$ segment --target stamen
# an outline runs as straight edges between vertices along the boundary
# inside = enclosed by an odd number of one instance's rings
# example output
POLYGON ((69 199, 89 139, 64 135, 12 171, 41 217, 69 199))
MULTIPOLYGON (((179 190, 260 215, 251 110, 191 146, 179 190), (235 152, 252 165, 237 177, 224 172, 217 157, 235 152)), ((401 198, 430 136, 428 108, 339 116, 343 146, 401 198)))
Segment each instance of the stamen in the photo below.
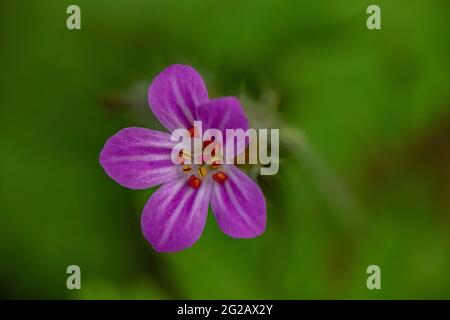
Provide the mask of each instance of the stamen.
POLYGON ((190 152, 187 151, 182 149, 181 151, 180 149, 179 156, 179 162, 180 164, 184 164, 186 160, 191 158, 191 156, 190 152))
POLYGON ((182 157, 185 159, 191 158, 191 153, 189 151, 185 150, 181 150, 182 154, 182 157))
POLYGON ((191 171, 192 168, 188 165, 183 165, 182 170, 182 171, 186 173, 191 171))
POLYGON ((207 170, 205 166, 201 166, 203 167, 199 167, 198 170, 199 175, 202 177, 206 176, 207 172, 207 170))
POLYGON ((212 176, 215 181, 221 184, 223 184, 228 178, 226 174, 224 172, 220 171, 216 173, 212 176))
POLYGON ((188 183, 188 185, 195 189, 197 189, 199 188, 201 184, 201 180, 194 175, 193 175, 189 178, 188 183))

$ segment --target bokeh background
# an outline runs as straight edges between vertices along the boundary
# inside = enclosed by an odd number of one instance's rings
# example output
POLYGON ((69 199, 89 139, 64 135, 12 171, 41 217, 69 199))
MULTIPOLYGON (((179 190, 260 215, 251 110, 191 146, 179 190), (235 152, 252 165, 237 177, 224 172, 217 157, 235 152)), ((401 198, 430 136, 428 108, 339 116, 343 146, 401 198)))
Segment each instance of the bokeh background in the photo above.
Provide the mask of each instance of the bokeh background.
POLYGON ((446 0, 425 1, 395 0, 302 1, 120 0, 54 0, 24 1, 2 1, 0 20, 0 298, 126 299, 217 298, 285 299, 358 298, 366 299, 450 298, 450 3, 446 0), (109 178, 98 163, 98 155, 106 139, 120 129, 129 126, 159 127, 146 105, 146 89, 156 74, 172 63, 190 64, 202 73, 212 96, 239 95, 255 127, 280 128, 282 148, 279 175, 257 177, 268 201, 268 227, 263 236, 250 240, 233 240, 222 233, 210 214, 203 236, 194 247, 176 254, 157 254, 141 235, 139 220, 142 208, 154 190, 127 191, 109 178), (368 4, 379 4, 382 11, 382 31, 369 31, 366 26, 368 4), (66 287, 66 268, 73 263, 82 269, 82 290, 69 291, 66 287), (82 30, 66 30, 66 8, 70 3, 81 6, 82 30), (381 267, 382 290, 366 289, 366 268, 373 263, 381 267))

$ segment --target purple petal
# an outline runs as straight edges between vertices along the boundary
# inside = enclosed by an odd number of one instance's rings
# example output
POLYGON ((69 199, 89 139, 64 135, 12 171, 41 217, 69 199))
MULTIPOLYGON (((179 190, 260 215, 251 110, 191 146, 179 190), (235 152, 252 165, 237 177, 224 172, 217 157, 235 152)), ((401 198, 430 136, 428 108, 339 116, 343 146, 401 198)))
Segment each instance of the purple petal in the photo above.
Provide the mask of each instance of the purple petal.
POLYGON ((198 106, 197 111, 197 119, 202 121, 202 125, 204 131, 210 128, 218 129, 222 131, 225 138, 225 129, 235 129, 242 128, 244 131, 248 129, 248 121, 244 111, 238 99, 234 97, 224 97, 221 98, 210 100, 198 106))
POLYGON ((213 99, 197 107, 198 120, 202 121, 203 132, 211 128, 221 130, 223 137, 223 144, 222 148, 225 159, 233 159, 244 151, 249 141, 247 138, 241 141, 235 139, 234 144, 234 152, 229 154, 226 151, 226 145, 227 141, 226 134, 226 129, 240 129, 247 130, 249 126, 247 118, 243 109, 238 99, 234 97, 222 97, 224 98, 213 99))
POLYGON ((206 87, 202 78, 198 72, 190 66, 180 65, 172 65, 167 68, 155 78, 148 90, 148 102, 154 114, 158 119, 169 131, 180 128, 190 129, 196 117, 196 106, 204 102, 208 101, 208 95, 206 87))
POLYGON ((212 187, 212 179, 204 179, 199 189, 195 189, 187 184, 187 177, 182 178, 166 183, 153 194, 145 206, 141 219, 141 225, 144 236, 158 252, 173 252, 182 250, 191 246, 198 240, 205 226, 212 187))
POLYGON ((222 184, 215 182, 213 184, 213 191, 211 199, 211 208, 222 231, 233 238, 252 238, 264 233, 266 222, 266 207, 264 195, 258 185, 250 178, 239 169, 233 165, 225 165, 224 169, 228 179, 222 184))
POLYGON ((171 151, 175 143, 170 140, 170 134, 143 128, 132 127, 123 129, 107 140, 100 155, 100 163, 108 175, 119 184, 130 189, 145 189, 174 179, 182 175, 180 168, 172 163, 171 156, 171 151))

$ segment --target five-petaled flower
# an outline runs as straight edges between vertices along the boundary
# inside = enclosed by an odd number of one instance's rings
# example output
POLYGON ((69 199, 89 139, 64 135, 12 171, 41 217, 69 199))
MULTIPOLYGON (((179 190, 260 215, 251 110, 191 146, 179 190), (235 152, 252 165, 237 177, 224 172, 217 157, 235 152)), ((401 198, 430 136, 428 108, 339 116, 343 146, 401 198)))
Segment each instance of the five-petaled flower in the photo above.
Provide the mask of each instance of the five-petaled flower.
MULTIPOLYGON (((233 238, 253 238, 264 232, 266 223, 266 206, 263 193, 257 184, 233 164, 192 165, 176 164, 171 160, 171 152, 176 142, 171 141, 171 134, 143 128, 132 127, 123 129, 107 140, 100 156, 100 163, 108 175, 122 186, 132 189, 145 189, 161 184, 163 185, 152 195, 145 206, 141 218, 141 225, 144 236, 158 252, 172 252, 182 250, 193 245, 199 238, 205 226, 209 204, 222 231, 233 238)), ((201 121, 205 129, 216 128, 225 133, 226 129, 248 129, 248 121, 240 103, 235 97, 224 97, 210 100, 202 77, 191 66, 171 65, 155 78, 148 90, 148 101, 152 111, 162 125, 170 131, 183 127, 193 134, 195 130, 193 121, 201 121)))

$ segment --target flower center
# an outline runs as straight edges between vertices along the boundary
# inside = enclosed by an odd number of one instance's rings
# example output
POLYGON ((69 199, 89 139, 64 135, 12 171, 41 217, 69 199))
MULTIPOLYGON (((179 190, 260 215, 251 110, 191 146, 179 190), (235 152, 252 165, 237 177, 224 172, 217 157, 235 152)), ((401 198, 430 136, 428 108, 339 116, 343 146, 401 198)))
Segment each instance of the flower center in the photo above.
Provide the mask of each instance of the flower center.
MULTIPOLYGON (((228 178, 224 172, 219 170, 222 165, 217 161, 207 161, 211 164, 207 164, 204 158, 202 158, 204 162, 200 165, 193 165, 185 164, 185 161, 192 158, 192 155, 186 150, 181 150, 179 153, 181 167, 183 172, 186 174, 191 174, 187 182, 189 186, 195 189, 199 188, 203 179, 208 176, 209 171, 211 171, 211 174, 214 181, 222 185, 228 178)), ((197 133, 194 127, 192 127, 188 130, 191 137, 195 137, 196 133, 197 133)), ((203 141, 203 150, 212 143, 215 141, 203 141)), ((211 152, 211 156, 214 157, 216 156, 216 149, 214 148, 211 152)), ((212 158, 207 160, 213 160, 212 158)))

